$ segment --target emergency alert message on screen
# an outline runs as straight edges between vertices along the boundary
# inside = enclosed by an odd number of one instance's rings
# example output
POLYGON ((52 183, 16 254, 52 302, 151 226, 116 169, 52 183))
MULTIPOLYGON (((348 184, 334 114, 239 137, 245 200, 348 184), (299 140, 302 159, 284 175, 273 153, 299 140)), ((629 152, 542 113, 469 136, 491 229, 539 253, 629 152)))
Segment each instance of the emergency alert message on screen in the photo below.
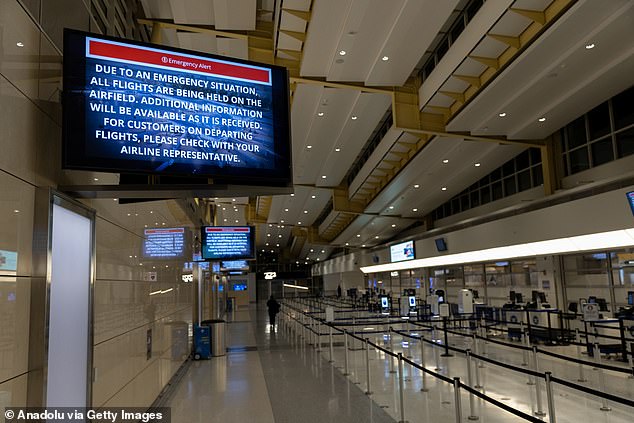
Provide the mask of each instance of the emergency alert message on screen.
POLYGON ((205 165, 266 168, 273 167, 274 142, 271 75, 270 69, 118 43, 110 41, 87 38, 86 101, 86 139, 93 140, 87 147, 90 153, 102 158, 147 160, 157 162, 157 171, 174 163, 190 163, 197 160, 205 165))

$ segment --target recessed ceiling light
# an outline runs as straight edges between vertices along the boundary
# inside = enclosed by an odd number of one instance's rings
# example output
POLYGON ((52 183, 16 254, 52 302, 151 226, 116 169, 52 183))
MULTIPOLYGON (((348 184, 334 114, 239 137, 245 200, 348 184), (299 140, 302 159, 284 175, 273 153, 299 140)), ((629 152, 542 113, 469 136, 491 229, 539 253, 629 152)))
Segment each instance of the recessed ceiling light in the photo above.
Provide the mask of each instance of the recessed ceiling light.
POLYGON ((326 179, 328 177, 326 175, 322 175, 321 177, 322 179, 326 179))
POLYGON ((420 188, 420 185, 419 184, 415 184, 413 187, 416 189, 420 188))
POLYGON ((310 252, 314 252, 314 249, 310 249, 310 252))
POLYGON ((229 220, 226 218, 224 218, 223 221, 226 222, 229 220))
POLYGON ((356 120, 359 118, 356 116, 352 116, 351 118, 352 120, 356 120))
POLYGON ((345 246, 349 246, 349 243, 347 242, 346 241, 345 246))
POLYGON ((293 197, 296 195, 293 193, 291 193, 290 196, 293 197))
POLYGON ((312 145, 307 145, 306 149, 307 148, 308 149, 312 149, 312 145))
POLYGON ((127 213, 127 216, 131 216, 131 213, 127 213))
POLYGON ((394 206, 389 206, 389 209, 392 210, 394 209, 394 206))
POLYGON ((476 167, 480 167, 481 165, 481 163, 477 162, 479 163, 475 163, 474 166, 476 167))
POLYGON ((447 189, 447 187, 442 187, 441 189, 442 191, 446 191, 447 189))
POLYGON ((584 47, 587 49, 591 49, 595 47, 595 44, 593 43, 589 44, 588 44, 584 47))
POLYGON ((314 199, 316 198, 316 195, 311 195, 311 198, 314 199))
POLYGON ((287 212, 290 210, 287 208, 285 208, 284 211, 287 212))
POLYGON ((316 261, 319 261, 320 259, 321 258, 316 258, 316 261))
POLYGON ((320 117, 324 116, 324 112, 319 112, 318 115, 320 117))
POLYGON ((270 227, 272 227, 272 224, 267 225, 270 227))
POLYGON ((14 209, 14 213, 19 213, 20 211, 18 209, 14 209))
POLYGON ((282 235, 280 234, 279 233, 278 238, 282 238, 282 235))
POLYGON ((444 159, 443 162, 445 164, 446 164, 450 161, 448 159, 444 159))
POLYGON ((306 210, 303 211, 305 215, 306 214, 309 212, 306 210))
POLYGON ((162 222, 162 225, 164 226, 167 224, 164 222, 162 222))
POLYGON ((506 112, 502 112, 501 114, 500 112, 498 116, 500 117, 504 117, 506 116, 506 112))
POLYGON ((362 236, 359 234, 357 234, 356 237, 358 237, 358 238, 362 236))
POLYGON ((321 253, 325 253, 325 250, 321 250, 321 253))
POLYGON ((376 237, 375 235, 375 239, 379 239, 379 238, 378 234, 376 237))
POLYGON ((17 42, 16 45, 18 47, 24 47, 24 44, 21 42, 17 42))
POLYGON ((280 245, 281 244, 276 244, 276 247, 279 247, 280 245))
POLYGON ((226 208, 224 207, 221 209, 224 211, 226 211, 226 208))
POLYGON ((298 221, 298 225, 301 225, 303 223, 300 221, 298 221))
POLYGON ((116 202, 116 201, 119 199, 115 198, 112 200, 116 202))
POLYGON ((272 253, 275 251, 272 249, 269 251, 272 253))
POLYGON ((388 61, 389 59, 389 57, 387 56, 383 56, 382 59, 382 61, 388 61))
POLYGON ((364 248, 367 246, 364 244, 362 244, 361 247, 364 248))
POLYGON ((394 228, 398 225, 395 224, 392 224, 391 227, 394 228))
POLYGON ((279 221, 282 223, 285 223, 285 221, 283 220, 279 221))
POLYGON ((419 210, 417 208, 413 208, 412 210, 413 212, 417 212, 419 210))
MULTIPOLYGON (((282 230, 285 226, 283 225, 281 226, 282 230)), ((283 220, 282 222, 284 222, 283 220)))
POLYGON ((238 223, 239 221, 240 220, 235 220, 235 223, 238 223))
POLYGON ((267 233, 267 237, 270 237, 272 235, 269 233, 267 233))
POLYGON ((344 50, 340 50, 339 53, 340 56, 342 56, 346 55, 346 51, 344 50))
POLYGON ((335 151, 335 152, 339 152, 342 150, 340 148, 336 148, 335 151))
POLYGON ((94 178, 93 177, 94 181, 99 181, 99 179, 98 178, 94 178))
POLYGON ((265 242, 265 246, 269 246, 269 245, 268 241, 266 244, 265 242))
POLYGON ((543 122, 547 119, 544 117, 542 117, 538 119, 539 122, 543 122))

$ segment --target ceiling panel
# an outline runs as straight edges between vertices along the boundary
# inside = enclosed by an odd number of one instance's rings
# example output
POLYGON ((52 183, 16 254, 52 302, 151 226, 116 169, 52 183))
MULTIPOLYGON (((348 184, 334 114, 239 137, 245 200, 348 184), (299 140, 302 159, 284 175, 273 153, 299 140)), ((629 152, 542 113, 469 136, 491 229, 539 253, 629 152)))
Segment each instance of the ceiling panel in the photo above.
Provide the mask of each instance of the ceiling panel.
POLYGON ((257 0, 213 0, 213 6, 215 18, 215 28, 219 30, 255 30, 257 0))
MULTIPOLYGON (((381 40, 380 48, 376 52, 373 65, 369 71, 366 80, 367 85, 403 85, 425 52, 429 47, 440 29, 445 23, 457 4, 459 0, 444 0, 440 2, 435 0, 407 0, 399 12, 398 18, 392 22, 392 26, 389 35, 385 40, 381 40), (389 57, 389 61, 382 61, 383 56, 389 57)), ((382 0, 376 0, 382 3, 388 3, 397 10, 400 2, 394 1, 386 2, 382 0)))
POLYGON ((307 76, 326 77, 340 37, 342 29, 353 2, 352 0, 319 0, 314 3, 311 18, 311 22, 308 29, 301 69, 301 76, 307 76))
POLYGON ((634 26, 631 25, 634 3, 621 0, 607 3, 588 1, 579 1, 539 39, 534 43, 481 93, 466 106, 447 126, 451 131, 471 131, 479 133, 498 134, 521 139, 542 139, 591 108, 631 85, 631 76, 634 71, 634 26), (584 47, 591 41, 597 46, 589 50, 584 47), (503 119, 497 115, 501 112, 508 113, 503 119), (587 32, 579 31, 579 28, 593 28, 587 32), (546 117, 546 122, 537 122, 540 117, 546 117))
POLYGON ((193 0, 169 0, 171 6, 174 22, 180 24, 214 25, 215 24, 213 3, 209 1, 193 0))

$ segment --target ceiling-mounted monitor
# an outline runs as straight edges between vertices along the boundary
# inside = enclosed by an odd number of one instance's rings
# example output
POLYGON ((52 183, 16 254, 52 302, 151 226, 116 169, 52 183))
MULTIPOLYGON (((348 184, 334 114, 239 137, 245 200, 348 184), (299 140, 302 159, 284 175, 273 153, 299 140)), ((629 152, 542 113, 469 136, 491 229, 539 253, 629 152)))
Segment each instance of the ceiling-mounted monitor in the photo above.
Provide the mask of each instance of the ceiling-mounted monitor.
POLYGON ((634 214, 634 191, 630 191, 632 192, 627 192, 626 194, 628 201, 630 207, 633 214, 634 214))
POLYGON ((143 173, 178 176, 197 176, 213 178, 215 183, 286 186, 292 183, 291 150, 289 116, 289 82, 287 70, 282 67, 109 37, 66 29, 64 33, 63 168, 111 172, 143 173))
POLYGON ((144 230, 143 251, 143 257, 153 259, 169 259, 183 257, 185 251, 186 241, 186 232, 185 228, 149 228, 144 230))
POLYGON ((402 243, 391 246, 390 249, 391 262, 395 262, 407 260, 411 260, 415 258, 414 241, 410 240, 402 243))
POLYGON ((230 260, 251 259, 255 258, 255 231, 253 227, 247 226, 230 227, 228 226, 207 226, 202 228, 201 233, 201 251, 203 259, 208 260, 230 260))

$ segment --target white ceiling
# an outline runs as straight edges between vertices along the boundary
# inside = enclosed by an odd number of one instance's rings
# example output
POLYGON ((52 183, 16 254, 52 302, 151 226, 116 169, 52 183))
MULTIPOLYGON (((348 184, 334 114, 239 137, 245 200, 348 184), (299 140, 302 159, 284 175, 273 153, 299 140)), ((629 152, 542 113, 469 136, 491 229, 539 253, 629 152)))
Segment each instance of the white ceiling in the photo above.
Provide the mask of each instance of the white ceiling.
MULTIPOLYGON (((505 135, 513 139, 541 139, 614 94, 632 85, 634 70, 634 2, 626 0, 580 0, 512 62, 452 119, 446 129, 482 135, 505 135), (592 51, 584 48, 590 41, 597 45, 592 51), (542 116, 548 117, 544 124, 536 121, 542 116), (498 115, 502 110, 508 114, 503 120, 498 115)), ((142 0, 147 17, 174 20, 179 23, 213 25, 218 30, 246 30, 255 28, 258 8, 272 11, 274 2, 281 7, 280 30, 307 34, 304 42, 280 31, 277 41, 279 49, 302 51, 301 76, 323 78, 329 81, 358 82, 371 86, 400 86, 408 79, 458 4, 466 3, 456 0, 220 0, 142 0), (310 12, 309 24, 290 11, 310 12)), ((298 84, 293 95, 291 118, 295 195, 273 196, 266 224, 257 225, 258 249, 280 251, 294 242, 293 227, 311 227, 332 197, 332 188, 339 185, 391 104, 390 96, 349 89, 327 88, 318 85, 298 84)), ((465 140, 458 138, 435 138, 399 172, 334 241, 334 246, 367 247, 384 242, 526 148, 465 140)), ((487 68, 467 55, 498 57, 508 46, 485 35, 490 32, 515 36, 532 23, 528 18, 508 11, 508 7, 542 11, 552 0, 488 0, 422 85, 419 93, 421 110, 433 112, 432 106, 449 107, 454 99, 437 91, 464 92, 469 85, 452 74, 479 75, 487 68)), ((163 39, 167 45, 247 59, 249 46, 243 41, 164 30, 163 39)), ((411 136, 392 127, 349 187, 352 195, 394 144, 411 136)), ((218 199, 217 224, 245 224, 247 198, 218 199)), ((333 248, 309 241, 303 244, 298 261, 325 259, 333 248)), ((336 217, 334 211, 324 221, 322 229, 336 217)), ((287 53, 278 52, 278 57, 291 58, 287 53)))

